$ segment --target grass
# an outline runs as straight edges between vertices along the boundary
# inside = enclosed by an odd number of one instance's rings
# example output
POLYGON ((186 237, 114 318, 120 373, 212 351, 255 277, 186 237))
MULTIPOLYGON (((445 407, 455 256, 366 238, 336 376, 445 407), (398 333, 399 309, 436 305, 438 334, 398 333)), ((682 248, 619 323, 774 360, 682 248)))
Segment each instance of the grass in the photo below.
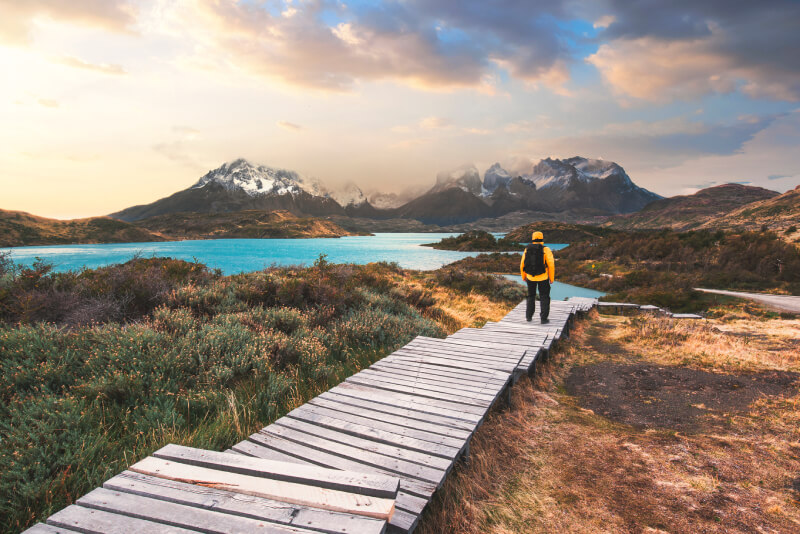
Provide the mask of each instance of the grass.
POLYGON ((310 268, 278 268, 225 277, 198 264, 161 258, 133 260, 125 264, 74 273, 54 273, 45 263, 22 269, 0 260, 0 501, 1 533, 17 532, 60 509, 136 461, 169 442, 216 450, 228 447, 418 335, 442 336, 459 328, 499 319, 523 297, 515 285, 493 276, 450 269, 432 273, 406 271, 392 264, 332 265, 322 257, 310 268))
MULTIPOLYGON (((713 311, 718 318, 705 322, 680 322, 651 317, 592 316, 574 328, 569 341, 561 347, 534 382, 524 378, 515 387, 515 410, 492 412, 472 440, 470 464, 454 470, 416 530, 422 534, 445 533, 648 532, 796 532, 800 526, 800 401, 796 376, 784 373, 800 372, 800 348, 795 337, 800 321, 719 308, 713 311), (677 430, 669 427, 629 425, 586 408, 583 398, 570 393, 569 378, 580 368, 610 364, 648 365, 654 369, 687 369, 746 378, 772 372, 796 381, 784 395, 762 395, 742 408, 702 409, 694 430, 677 430)), ((599 397, 613 395, 609 384, 585 384, 599 397)), ((660 389, 643 389, 653 404, 660 402, 660 389)), ((693 392, 684 391, 688 406, 693 392)))

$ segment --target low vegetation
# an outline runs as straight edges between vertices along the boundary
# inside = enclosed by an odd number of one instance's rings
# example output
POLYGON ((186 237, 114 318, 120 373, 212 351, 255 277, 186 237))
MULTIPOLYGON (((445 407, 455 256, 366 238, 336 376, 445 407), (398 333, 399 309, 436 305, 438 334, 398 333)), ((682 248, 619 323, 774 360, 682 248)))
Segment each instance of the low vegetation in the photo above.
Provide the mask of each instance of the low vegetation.
POLYGON ((510 240, 522 243, 529 243, 533 232, 539 231, 543 233, 546 243, 574 243, 588 241, 594 242, 601 238, 618 233, 616 230, 602 227, 553 221, 541 221, 518 227, 510 231, 505 237, 510 240))
POLYGON ((764 291, 796 294, 800 293, 800 249, 771 232, 741 232, 705 231, 683 232, 661 231, 657 232, 631 232, 612 235, 597 243, 577 243, 558 252, 558 271, 561 279, 569 283, 608 292, 607 300, 624 301, 668 307, 673 311, 702 311, 715 301, 714 297, 693 292, 694 287, 764 291))
POLYGON ((497 239, 491 234, 485 231, 479 230, 472 230, 457 236, 448 237, 444 238, 438 242, 424 245, 435 249, 461 251, 506 251, 518 249, 520 246, 518 242, 514 240, 506 238, 497 239))
POLYGON ((0 210, 0 247, 10 247, 34 245, 47 245, 81 243, 107 243, 130 242, 163 241, 165 238, 151 231, 126 222, 104 217, 68 220, 59 220, 35 216, 24 212, 0 210))
POLYGON ((250 210, 227 213, 177 213, 158 216, 134 222, 127 222, 107 217, 67 220, 48 219, 21 212, 0 210, 0 247, 10 247, 40 245, 148 242, 187 239, 250 238, 330 238, 354 235, 369 235, 368 231, 346 230, 334 222, 320 218, 296 216, 286 211, 266 211, 250 210))
POLYGON ((228 213, 182 213, 162 215, 136 221, 137 225, 164 236, 175 239, 247 238, 253 239, 270 238, 332 238, 353 235, 370 235, 364 232, 353 232, 344 229, 335 223, 321 218, 296 216, 286 211, 270 211, 247 210, 228 213))
MULTIPOLYGON (((769 230, 749 232, 709 231, 674 232, 664 231, 614 231, 591 239, 578 241, 554 253, 556 262, 556 280, 609 293, 606 300, 651 304, 668 308, 675 312, 702 312, 720 301, 720 297, 693 291, 694 287, 800 294, 800 248, 769 230)), ((449 265, 465 270, 498 273, 519 273, 520 254, 494 253, 465 258, 449 265)), ((551 242, 549 234, 545 233, 546 242, 551 242)))
POLYGON ((515 410, 494 410, 472 440, 470 463, 451 474, 416 530, 422 534, 509 534, 561 532, 648 532, 653 533, 796 532, 800 523, 800 432, 800 348, 797 343, 798 320, 766 319, 767 312, 749 306, 711 309, 714 321, 682 322, 654 316, 594 316, 579 324, 535 380, 522 379, 514 389, 515 410))
POLYGON ((0 255, 0 481, 0 533, 14 533, 60 509, 117 472, 169 442, 221 451, 418 335, 441 336, 457 329, 499 319, 523 297, 518 287, 494 276, 451 268, 431 273, 407 271, 392 264, 334 265, 321 258, 310 268, 279 268, 225 277, 201 264, 161 258, 134 259, 124 264, 73 273, 57 273, 44 263, 19 268, 0 255))

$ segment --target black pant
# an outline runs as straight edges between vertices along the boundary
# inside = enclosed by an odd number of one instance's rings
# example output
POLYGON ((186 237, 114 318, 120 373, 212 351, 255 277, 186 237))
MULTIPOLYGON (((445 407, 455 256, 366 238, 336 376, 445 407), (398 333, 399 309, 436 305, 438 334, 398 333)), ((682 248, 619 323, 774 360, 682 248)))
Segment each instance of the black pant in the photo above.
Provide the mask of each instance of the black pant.
POLYGON ((548 320, 550 305, 550 283, 548 279, 540 281, 527 281, 528 291, 526 313, 526 319, 530 321, 535 311, 535 301, 537 286, 539 293, 541 306, 540 315, 541 319, 548 320))

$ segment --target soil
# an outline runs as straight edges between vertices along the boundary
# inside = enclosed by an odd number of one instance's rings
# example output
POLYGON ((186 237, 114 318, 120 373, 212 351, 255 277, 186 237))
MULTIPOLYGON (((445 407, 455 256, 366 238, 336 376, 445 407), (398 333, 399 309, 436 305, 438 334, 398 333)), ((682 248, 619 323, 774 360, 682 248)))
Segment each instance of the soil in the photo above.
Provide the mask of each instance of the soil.
POLYGON ((690 368, 661 366, 644 363, 623 364, 612 361, 572 368, 565 382, 566 392, 577 397, 581 406, 607 418, 639 428, 661 428, 689 432, 727 425, 729 414, 745 412, 754 401, 763 396, 772 397, 794 394, 798 388, 799 373, 774 371, 736 375, 714 373, 690 368))

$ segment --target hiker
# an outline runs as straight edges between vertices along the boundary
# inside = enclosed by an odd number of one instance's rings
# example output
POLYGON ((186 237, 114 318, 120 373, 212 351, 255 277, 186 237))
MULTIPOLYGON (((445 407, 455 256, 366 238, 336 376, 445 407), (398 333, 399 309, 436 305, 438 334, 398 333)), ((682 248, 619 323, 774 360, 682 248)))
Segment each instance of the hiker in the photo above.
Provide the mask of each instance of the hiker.
POLYGON ((550 285, 554 280, 555 271, 553 254, 550 248, 543 245, 543 233, 538 231, 532 233, 532 243, 525 248, 520 265, 520 270, 523 281, 527 281, 528 291, 526 313, 526 320, 530 322, 535 311, 535 301, 537 286, 539 293, 541 306, 540 315, 542 324, 549 324, 550 292, 550 285))

